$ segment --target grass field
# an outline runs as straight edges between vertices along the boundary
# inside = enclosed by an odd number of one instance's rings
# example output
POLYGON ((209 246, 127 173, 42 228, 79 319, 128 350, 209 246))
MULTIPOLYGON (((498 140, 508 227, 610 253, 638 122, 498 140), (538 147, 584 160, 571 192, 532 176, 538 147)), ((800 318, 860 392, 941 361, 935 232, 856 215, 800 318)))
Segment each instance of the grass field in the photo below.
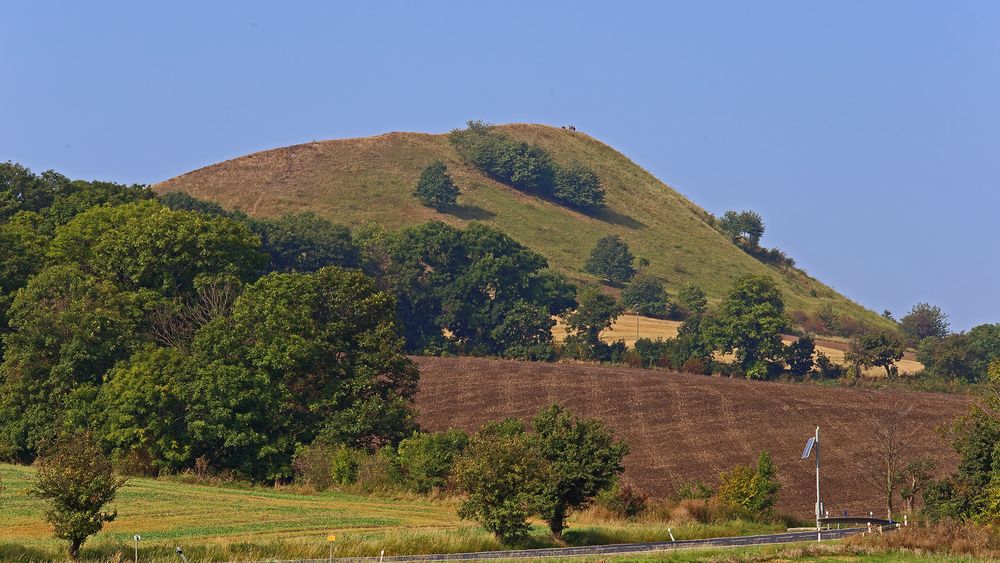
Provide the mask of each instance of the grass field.
POLYGON ((798 270, 775 271, 749 256, 708 224, 708 213, 617 151, 586 134, 540 125, 517 124, 501 126, 506 133, 548 149, 559 163, 581 162, 596 170, 607 192, 607 209, 586 215, 503 186, 462 163, 444 135, 413 133, 392 133, 375 137, 314 142, 256 153, 196 170, 152 186, 157 192, 182 191, 255 215, 274 215, 311 210, 333 221, 354 226, 372 220, 395 229, 436 219, 459 225, 475 220, 496 226, 525 245, 545 255, 552 266, 577 280, 593 279, 582 270, 592 246, 602 235, 619 234, 628 242, 635 256, 650 259, 649 271, 663 279, 671 292, 688 282, 699 284, 716 303, 738 276, 748 273, 772 275, 778 282, 790 309, 811 312, 828 302, 843 315, 881 326, 888 322, 798 270), (421 205, 410 195, 422 169, 436 159, 445 162, 462 193, 459 207, 443 214, 421 205))
MULTIPOLYGON (((627 346, 632 347, 638 338, 667 339, 676 337, 681 322, 677 321, 651 318, 623 313, 612 326, 601 335, 603 340, 609 343, 623 339, 627 346)), ((825 354, 835 363, 846 365, 845 353, 848 349, 847 339, 823 338, 816 338, 816 350, 825 354)), ((923 369, 923 365, 915 359, 915 352, 907 350, 903 359, 896 363, 901 375, 910 375, 918 373, 923 369)), ((558 321, 552 332, 558 342, 566 337, 565 326, 558 321)), ((865 375, 873 377, 882 377, 885 373, 882 368, 870 368, 865 371, 865 375)), ((794 341, 795 337, 785 335, 783 339, 786 344, 794 341)))
MULTIPOLYGON (((191 561, 219 561, 279 558, 322 558, 328 556, 327 534, 335 534, 336 554, 344 556, 372 556, 384 549, 387 554, 439 553, 504 549, 496 540, 473 523, 457 519, 455 501, 414 498, 376 498, 338 493, 302 494, 290 490, 251 488, 244 489, 183 483, 176 480, 133 479, 121 489, 114 505, 119 517, 85 545, 83 555, 86 560, 112 560, 122 552, 131 561, 132 535, 142 534, 141 560, 177 561, 173 549, 181 545, 191 561)), ((6 488, 0 495, 0 561, 27 561, 62 560, 65 543, 51 538, 51 527, 43 521, 43 502, 28 495, 33 469, 0 464, 0 477, 6 488)), ((571 545, 665 540, 667 524, 660 522, 630 523, 584 519, 579 522, 572 519, 565 539, 571 545)), ((781 526, 734 522, 723 525, 673 523, 674 536, 687 539, 779 531, 781 526)), ((532 547, 555 547, 541 525, 536 525, 532 547)))

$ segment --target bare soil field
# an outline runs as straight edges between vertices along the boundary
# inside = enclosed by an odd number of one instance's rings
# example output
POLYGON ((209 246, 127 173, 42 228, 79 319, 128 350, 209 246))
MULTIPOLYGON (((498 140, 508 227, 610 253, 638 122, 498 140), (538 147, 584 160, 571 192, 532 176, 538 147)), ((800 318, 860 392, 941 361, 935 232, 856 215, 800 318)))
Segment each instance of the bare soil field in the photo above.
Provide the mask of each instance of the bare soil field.
POLYGON ((909 419, 913 434, 908 456, 934 458, 940 475, 954 470, 958 458, 936 429, 968 411, 969 399, 965 396, 916 392, 823 387, 818 385, 763 382, 581 364, 553 364, 473 358, 443 358, 417 357, 421 372, 420 390, 416 400, 420 425, 429 430, 457 428, 473 431, 485 422, 511 416, 528 419, 544 407, 556 402, 583 416, 599 418, 608 424, 632 449, 625 461, 627 479, 654 496, 668 496, 684 483, 700 480, 716 486, 719 473, 739 463, 752 463, 763 449, 772 452, 783 484, 779 502, 780 511, 806 518, 814 512, 815 478, 813 462, 799 460, 805 442, 817 425, 821 427, 823 500, 831 514, 847 509, 853 513, 884 513, 882 495, 862 482, 863 460, 878 448, 870 432, 872 418, 914 405, 909 419))

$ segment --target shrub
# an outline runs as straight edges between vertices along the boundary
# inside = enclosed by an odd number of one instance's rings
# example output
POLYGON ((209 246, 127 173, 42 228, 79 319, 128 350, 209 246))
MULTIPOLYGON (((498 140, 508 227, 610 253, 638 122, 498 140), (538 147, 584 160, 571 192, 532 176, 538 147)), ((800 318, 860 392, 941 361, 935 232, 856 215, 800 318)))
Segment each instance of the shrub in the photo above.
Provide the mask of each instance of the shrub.
POLYGON ((469 438, 465 432, 454 429, 443 432, 431 433, 417 433, 399 443, 398 450, 398 460, 403 480, 413 490, 426 494, 437 488, 443 488, 451 471, 455 459, 467 446, 469 438))
POLYGON ((844 367, 835 363, 823 352, 816 352, 815 366, 820 377, 826 379, 837 379, 844 375, 844 367))
POLYGON ((517 189, 546 196, 552 193, 555 177, 555 166, 549 154, 540 147, 519 141, 495 130, 492 125, 482 122, 469 121, 467 129, 452 131, 449 136, 450 141, 462 159, 492 178, 517 189))
POLYGON ((626 242, 618 235, 608 235, 598 240, 591 252, 590 256, 584 268, 587 272, 600 277, 613 283, 623 283, 632 279, 636 272, 633 266, 634 258, 626 242))
POLYGON ((646 510, 648 497, 631 484, 616 483, 613 487, 606 489, 599 494, 597 500, 598 504, 619 517, 629 519, 637 517, 646 510))
POLYGON ((622 291, 620 299, 623 305, 630 307, 638 314, 646 316, 663 317, 668 313, 669 300, 663 282, 653 276, 646 274, 640 274, 633 278, 627 287, 622 291))
POLYGON ((742 514, 752 517, 770 517, 780 489, 780 485, 776 478, 777 470, 769 453, 765 451, 760 454, 756 468, 745 465, 738 465, 720 475, 720 486, 718 492, 718 497, 721 502, 738 514, 742 514))
POLYGON ((326 490, 335 483, 332 473, 332 461, 336 450, 329 445, 315 443, 309 446, 299 448, 294 455, 292 465, 296 480, 302 484, 310 486, 319 491, 326 490))
POLYGON ((706 484, 700 481, 696 481, 683 484, 677 491, 676 496, 680 500, 687 499, 693 499, 706 500, 712 498, 715 494, 715 490, 706 484))
POLYGON ((652 340, 648 338, 639 338, 634 345, 634 351, 639 358, 643 367, 664 366, 669 365, 672 341, 665 341, 661 339, 652 340))
POLYGON ((605 193, 598 177, 592 170, 585 166, 578 164, 574 164, 567 167, 558 167, 555 174, 555 181, 553 194, 554 198, 571 206, 583 208, 599 208, 604 206, 605 193))
POLYGON ((685 373, 707 375, 709 374, 709 364, 699 357, 692 357, 687 360, 684 363, 681 367, 681 371, 685 373))
POLYGON ((460 192, 453 182, 444 163, 440 161, 435 161, 426 168, 422 172, 413 194, 425 205, 439 209, 447 205, 451 205, 455 203, 460 192))
POLYGON ((815 342, 813 338, 809 336, 802 336, 792 343, 786 346, 786 360, 790 372, 796 376, 803 376, 812 370, 814 363, 813 357, 815 350, 815 342))
POLYGON ((350 485, 354 484, 358 481, 360 465, 367 457, 363 452, 349 448, 345 445, 341 444, 334 448, 328 448, 327 451, 330 455, 328 463, 330 478, 333 483, 339 485, 350 485))

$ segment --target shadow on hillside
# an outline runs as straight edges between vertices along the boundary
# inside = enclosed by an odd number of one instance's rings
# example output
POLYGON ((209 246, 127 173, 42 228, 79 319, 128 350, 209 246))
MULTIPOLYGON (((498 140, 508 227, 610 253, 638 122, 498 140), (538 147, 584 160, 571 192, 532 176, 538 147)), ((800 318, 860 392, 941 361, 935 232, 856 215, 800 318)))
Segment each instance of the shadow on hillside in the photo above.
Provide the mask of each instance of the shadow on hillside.
POLYGON ((497 217, 495 213, 474 205, 462 204, 458 205, 451 205, 440 209, 440 212, 454 216, 460 219, 471 221, 484 220, 488 220, 497 217))
POLYGON ((605 222, 635 230, 647 228, 645 224, 630 217, 605 207, 588 212, 587 215, 605 222))

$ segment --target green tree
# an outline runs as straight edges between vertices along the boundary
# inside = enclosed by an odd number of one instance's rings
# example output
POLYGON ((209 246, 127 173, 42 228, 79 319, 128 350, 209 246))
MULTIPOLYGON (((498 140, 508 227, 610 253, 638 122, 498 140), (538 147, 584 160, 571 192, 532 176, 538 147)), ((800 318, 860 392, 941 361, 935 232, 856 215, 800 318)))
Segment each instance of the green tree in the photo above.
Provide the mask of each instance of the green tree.
POLYGON ((463 160, 492 178, 520 190, 545 196, 552 195, 556 167, 548 153, 540 147, 522 142, 502 133, 490 124, 476 121, 469 121, 467 129, 452 131, 449 135, 449 140, 463 160))
POLYGON ((111 462, 103 453, 89 431, 62 438, 51 446, 37 461, 36 481, 31 494, 47 501, 45 520, 53 525, 55 537, 69 542, 69 557, 73 560, 78 559, 80 548, 88 537, 100 531, 105 523, 115 519, 117 511, 105 512, 106 506, 114 500, 117 490, 126 482, 114 474, 111 462))
POLYGON ((685 316, 690 316, 694 315, 701 316, 707 311, 707 298, 703 290, 699 287, 691 283, 686 283, 678 292, 677 301, 685 316))
POLYGON ((737 280, 721 304, 717 314, 706 319, 703 328, 705 336, 717 351, 735 354, 737 362, 748 378, 763 378, 767 376, 770 366, 784 357, 781 333, 789 324, 780 290, 770 277, 764 276, 746 275, 737 280))
POLYGON ((929 337, 922 340, 917 348, 916 359, 923 364, 928 372, 942 378, 972 382, 978 381, 982 374, 976 373, 976 367, 982 363, 977 349, 972 346, 972 339, 964 334, 952 334, 942 337, 929 337))
POLYGON ((968 332, 968 341, 973 357, 972 369, 975 375, 975 380, 984 381, 988 380, 988 369, 991 363, 1000 359, 1000 323, 985 324, 974 327, 968 332))
POLYGON ((572 206, 585 209, 590 208, 599 208, 605 206, 605 192, 597 175, 589 168, 580 164, 575 164, 565 167, 557 167, 555 174, 553 197, 558 200, 572 206))
POLYGON ((722 503, 741 513, 752 517, 767 518, 771 516, 778 497, 781 486, 777 479, 777 469, 768 451, 763 451, 758 458, 756 468, 745 465, 738 465, 720 475, 720 484, 717 495, 722 503))
POLYGON ((0 164, 0 220, 5 220, 19 211, 33 211, 38 212, 51 205, 56 196, 66 191, 70 182, 67 178, 51 170, 38 175, 22 165, 8 161, 0 164))
POLYGON ((350 230, 341 225, 336 225, 312 212, 304 213, 285 215, 276 219, 255 220, 252 224, 253 230, 260 236, 264 250, 270 257, 270 270, 282 272, 298 271, 303 272, 311 272, 327 266, 339 266, 351 269, 359 265, 359 253, 352 240, 350 230))
POLYGON ((580 359, 603 359, 608 347, 600 337, 603 331, 610 328, 622 311, 621 305, 611 296, 605 293, 597 285, 587 285, 580 289, 578 296, 578 305, 576 309, 565 316, 567 327, 568 336, 566 340, 567 345, 576 345, 583 346, 586 351, 585 357, 580 359))
POLYGON ((789 367, 789 371, 796 376, 804 376, 812 370, 814 363, 813 357, 815 353, 815 340, 810 336, 805 336, 797 338, 797 340, 786 347, 786 361, 789 367))
POLYGON ((424 205, 439 209, 445 206, 455 204, 460 191, 454 184, 444 163, 440 161, 435 161, 425 168, 422 172, 413 194, 424 205))
POLYGON ((886 371, 887 377, 894 377, 896 370, 895 363, 903 358, 904 346, 893 331, 886 330, 876 330, 867 332, 856 337, 852 342, 846 357, 849 363, 867 367, 883 367, 886 371))
POLYGON ((473 436, 461 456, 456 460, 453 475, 458 488, 467 495, 457 511, 461 518, 475 520, 504 543, 511 544, 525 541, 531 529, 526 519, 538 511, 542 491, 546 486, 552 471, 550 464, 543 456, 536 441, 524 431, 523 425, 519 421, 509 420, 487 425, 473 436))
POLYGON ((635 277, 622 292, 620 300, 623 305, 631 307, 639 314, 647 316, 663 316, 667 314, 669 306, 669 299, 662 281, 651 275, 643 273, 635 277))
POLYGON ((0 361, 4 353, 3 337, 8 331, 7 315, 16 291, 26 285, 31 276, 35 275, 44 265, 44 259, 50 236, 45 232, 44 219, 36 212, 21 211, 14 215, 10 220, 0 223, 0 361))
POLYGON ((598 240, 585 266, 585 271, 614 283, 623 283, 632 279, 636 272, 633 266, 634 258, 630 251, 628 246, 619 235, 609 235, 598 240))
POLYGON ((622 460, 629 450, 625 442, 615 441, 612 433, 599 421, 592 419, 580 420, 558 405, 553 405, 535 417, 533 426, 539 450, 550 465, 552 478, 546 485, 541 502, 542 516, 548 524, 554 537, 560 540, 570 511, 581 509, 590 503, 600 491, 611 486, 623 471, 622 460))
POLYGON ((905 335, 912 339, 914 343, 928 337, 945 337, 948 333, 948 318, 938 306, 933 306, 927 303, 916 303, 908 314, 900 319, 900 328, 905 335))
POLYGON ((731 211, 727 211, 719 221, 720 228, 736 242, 746 241, 750 247, 755 249, 759 247, 759 243, 764 233, 765 227, 762 217, 756 212, 747 210, 739 212, 731 211))
POLYGON ((444 432, 428 433, 415 433, 410 437, 401 441, 398 447, 398 459, 403 476, 410 487, 420 493, 425 494, 436 488, 444 488, 455 461, 469 443, 469 436, 464 432, 453 429, 444 432))
POLYGON ((137 341, 137 329, 142 313, 135 308, 133 301, 110 284, 85 273, 75 266, 52 266, 35 275, 16 295, 9 312, 10 333, 5 337, 6 349, 0 372, 0 456, 25 462, 34 459, 40 443, 53 437, 64 416, 67 398, 83 386, 98 386, 106 372, 118 361, 129 356, 137 341))

